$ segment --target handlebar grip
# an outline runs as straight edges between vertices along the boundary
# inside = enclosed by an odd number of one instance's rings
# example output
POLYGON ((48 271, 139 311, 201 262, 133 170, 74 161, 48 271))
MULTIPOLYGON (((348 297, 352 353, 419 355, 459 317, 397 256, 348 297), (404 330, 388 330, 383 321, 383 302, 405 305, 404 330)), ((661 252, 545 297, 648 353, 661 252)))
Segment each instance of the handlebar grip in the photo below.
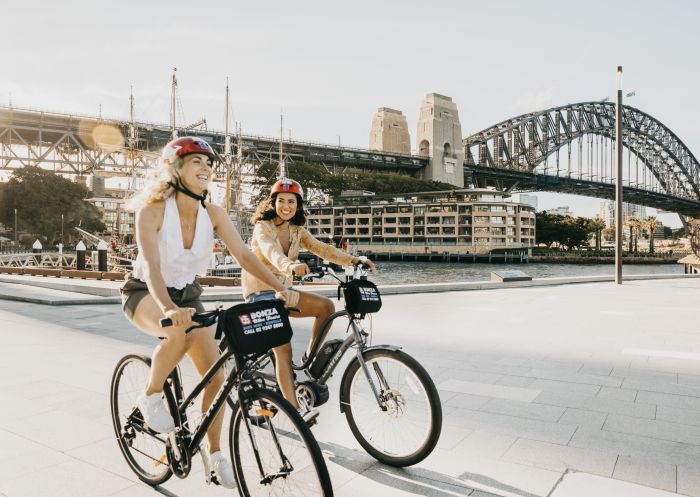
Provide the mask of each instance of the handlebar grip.
POLYGON ((160 327, 162 328, 172 326, 172 320, 169 318, 164 318, 160 320, 160 327))

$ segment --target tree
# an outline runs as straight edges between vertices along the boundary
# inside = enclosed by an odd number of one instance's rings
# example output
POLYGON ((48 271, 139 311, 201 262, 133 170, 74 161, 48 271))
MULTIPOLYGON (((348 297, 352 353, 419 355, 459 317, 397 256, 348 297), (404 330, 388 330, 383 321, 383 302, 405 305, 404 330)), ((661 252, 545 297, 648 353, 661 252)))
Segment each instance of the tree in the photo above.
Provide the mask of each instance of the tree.
POLYGON ((590 235, 594 230, 591 219, 580 217, 565 216, 554 214, 549 214, 544 210, 536 215, 536 231, 537 243, 543 243, 549 248, 555 243, 570 250, 585 245, 590 235))
MULTIPOLYGON (((344 190, 367 190, 379 194, 398 194, 422 191, 451 190, 456 187, 446 183, 422 180, 403 174, 367 171, 355 169, 346 169, 337 173, 332 173, 322 166, 299 162, 287 163, 287 175, 301 184, 305 191, 307 199, 322 195, 338 196, 344 190)), ((258 169, 252 183, 259 193, 253 201, 257 203, 268 196, 272 185, 277 180, 277 163, 268 162, 262 164, 258 169)))
POLYGON ((14 226, 14 210, 17 209, 18 229, 38 235, 51 242, 58 238, 61 228, 61 215, 63 215, 65 229, 69 230, 74 226, 80 225, 84 230, 100 232, 105 229, 99 210, 84 200, 90 194, 87 188, 62 177, 53 172, 36 167, 26 166, 13 172, 8 182, 2 187, 2 201, 0 205, 0 221, 7 226, 14 226))
POLYGON ((649 251, 652 255, 654 252, 654 232, 659 225, 658 219, 654 216, 648 216, 642 221, 642 225, 649 233, 649 251))
POLYGON ((629 245, 629 253, 638 252, 637 240, 639 231, 641 227, 641 222, 637 217, 632 216, 627 219, 626 225, 628 226, 630 234, 629 245))
POLYGON ((597 216, 591 220, 591 228, 593 228, 595 237, 595 247, 597 251, 601 251, 603 229, 604 231, 606 227, 606 224, 604 220, 598 216, 597 216))

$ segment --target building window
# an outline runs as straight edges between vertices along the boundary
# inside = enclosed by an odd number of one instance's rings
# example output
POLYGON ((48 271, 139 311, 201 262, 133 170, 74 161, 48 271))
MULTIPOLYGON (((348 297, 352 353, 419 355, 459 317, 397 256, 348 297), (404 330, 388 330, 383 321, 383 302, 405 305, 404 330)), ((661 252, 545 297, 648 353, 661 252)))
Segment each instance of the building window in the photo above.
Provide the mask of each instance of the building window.
POLYGON ((490 221, 490 220, 489 216, 475 216, 474 218, 474 222, 477 223, 489 223, 490 221))
POLYGON ((427 224, 439 224, 440 220, 440 218, 438 217, 428 217, 427 220, 427 224))
POLYGON ((442 218, 442 224, 454 224, 455 222, 455 217, 453 216, 445 216, 443 217, 442 218))

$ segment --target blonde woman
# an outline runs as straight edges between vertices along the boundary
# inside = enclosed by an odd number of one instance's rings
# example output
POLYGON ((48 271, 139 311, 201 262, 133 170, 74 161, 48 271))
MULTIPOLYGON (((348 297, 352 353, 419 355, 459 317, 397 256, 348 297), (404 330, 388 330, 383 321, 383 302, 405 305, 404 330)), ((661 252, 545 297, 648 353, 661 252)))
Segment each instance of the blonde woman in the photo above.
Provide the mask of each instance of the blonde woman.
MULTIPOLYGON (((174 430, 174 422, 162 395, 166 378, 185 355, 189 356, 200 375, 204 375, 219 356, 213 328, 200 328, 185 335, 193 313, 205 311, 199 298, 202 290, 195 277, 204 273, 211 258, 215 231, 244 269, 271 288, 277 298, 285 300, 287 305, 294 306, 298 301, 298 293, 287 289, 246 247, 227 214, 222 208, 206 201, 207 190, 212 174, 212 165, 215 155, 209 143, 195 137, 182 137, 169 142, 163 149, 157 176, 144 190, 130 201, 130 207, 136 211, 136 239, 139 251, 131 277, 121 289, 124 314, 138 329, 162 340, 153 352, 149 383, 137 402, 147 425, 156 432, 168 432, 174 430), (159 321, 163 318, 171 318, 173 327, 160 328, 159 321)), ((224 487, 235 488, 235 480, 231 464, 220 450, 220 438, 224 412, 222 410, 208 430, 208 455, 210 468, 224 487)), ((202 412, 208 409, 225 378, 220 371, 205 389, 202 401, 202 412)))
MULTIPOLYGON (((308 266, 298 261, 299 250, 304 249, 324 259, 343 266, 358 265, 360 259, 318 240, 303 227, 306 221, 303 205, 303 189, 298 182, 286 178, 278 181, 272 186, 270 197, 260 203, 251 221, 255 225, 250 249, 274 274, 278 282, 286 288, 291 289, 293 275, 302 276, 309 272, 308 266)), ((334 303, 326 297, 308 292, 301 292, 297 306, 300 312, 290 312, 291 317, 315 317, 310 341, 303 359, 310 353, 311 346, 316 336, 326 331, 319 329, 324 320, 335 311, 334 303)), ((292 351, 291 344, 286 344, 273 349, 276 358, 278 383, 285 398, 298 409, 307 422, 311 422, 318 414, 315 410, 305 411, 299 408, 295 394, 292 364, 292 351)), ((276 288, 245 269, 242 273, 242 292, 247 301, 252 302, 274 298, 276 288)), ((363 261, 376 273, 376 268, 370 260, 363 261)))

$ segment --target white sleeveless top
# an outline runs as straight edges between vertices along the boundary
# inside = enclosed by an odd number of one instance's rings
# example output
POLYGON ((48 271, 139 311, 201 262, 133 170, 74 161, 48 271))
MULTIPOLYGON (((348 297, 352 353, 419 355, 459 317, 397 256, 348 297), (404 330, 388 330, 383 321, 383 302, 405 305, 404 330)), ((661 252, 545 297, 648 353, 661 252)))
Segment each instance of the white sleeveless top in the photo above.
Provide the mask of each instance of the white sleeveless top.
MULTIPOLYGON (((174 195, 165 200, 164 216, 162 226, 158 234, 158 244, 160 259, 160 270, 167 287, 182 289, 188 284, 192 283, 197 275, 205 275, 210 262, 214 241, 214 233, 213 226, 205 208, 199 202, 193 243, 190 249, 184 248, 179 215, 174 195)), ((145 272, 145 260, 140 252, 134 264, 133 277, 143 280, 145 272)))

